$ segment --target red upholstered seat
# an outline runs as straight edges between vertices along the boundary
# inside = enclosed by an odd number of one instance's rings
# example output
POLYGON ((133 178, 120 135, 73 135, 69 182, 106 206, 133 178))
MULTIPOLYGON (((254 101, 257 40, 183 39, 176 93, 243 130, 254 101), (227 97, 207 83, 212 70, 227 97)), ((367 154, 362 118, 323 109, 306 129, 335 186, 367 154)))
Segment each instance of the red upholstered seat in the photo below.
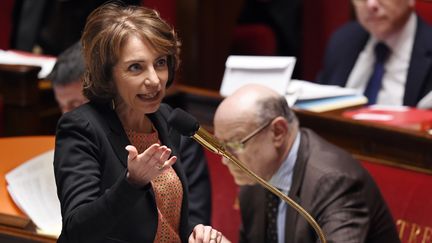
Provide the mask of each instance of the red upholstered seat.
POLYGON ((390 166, 369 162, 363 162, 364 167, 368 170, 378 185, 391 211, 397 225, 402 242, 412 243, 421 242, 432 242, 432 175, 427 174, 406 169, 402 169, 390 166))
POLYGON ((176 25, 176 0, 144 0, 141 5, 155 9, 160 13, 161 17, 167 21, 170 24, 174 26, 176 25))
POLYGON ((298 61, 299 61, 301 68, 302 79, 309 80, 314 80, 317 74, 322 67, 322 62, 324 55, 326 45, 328 40, 334 31, 351 19, 351 1, 341 0, 325 1, 327 0, 303 0, 303 15, 302 42, 301 53, 298 61))
POLYGON ((272 29, 268 26, 263 24, 240 24, 242 25, 237 25, 234 29, 233 37, 232 54, 243 55, 260 55, 264 56, 275 55, 277 46, 276 42, 276 38, 274 33, 272 29))
POLYGON ((1 0, 0 3, 0 49, 9 49, 10 47, 10 37, 12 29, 12 16, 14 0, 1 0))
POLYGON ((425 21, 431 25, 432 25, 432 2, 416 1, 416 10, 419 16, 421 16, 425 21))

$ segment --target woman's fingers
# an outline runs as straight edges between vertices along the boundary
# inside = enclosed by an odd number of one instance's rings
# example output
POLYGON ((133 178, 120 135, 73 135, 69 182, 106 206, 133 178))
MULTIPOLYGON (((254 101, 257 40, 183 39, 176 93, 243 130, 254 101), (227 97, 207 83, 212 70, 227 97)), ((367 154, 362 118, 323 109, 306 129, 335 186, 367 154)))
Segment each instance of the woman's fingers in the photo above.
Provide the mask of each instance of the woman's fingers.
POLYGON ((178 157, 172 156, 170 159, 171 153, 171 149, 164 145, 153 144, 142 153, 139 155, 137 149, 133 146, 129 145, 125 147, 128 152, 128 178, 136 184, 140 184, 145 185, 168 168, 172 166, 176 161, 178 157))
MULTIPOLYGON (((215 229, 210 226, 205 226, 201 224, 197 225, 196 225, 194 229, 189 238, 189 243, 221 243, 223 238, 223 237, 222 233, 215 229)), ((225 241, 228 242, 230 241, 225 241)))
POLYGON ((138 154, 137 150, 134 146, 130 145, 126 146, 125 148, 128 152, 128 161, 131 160, 135 159, 136 158, 138 154))

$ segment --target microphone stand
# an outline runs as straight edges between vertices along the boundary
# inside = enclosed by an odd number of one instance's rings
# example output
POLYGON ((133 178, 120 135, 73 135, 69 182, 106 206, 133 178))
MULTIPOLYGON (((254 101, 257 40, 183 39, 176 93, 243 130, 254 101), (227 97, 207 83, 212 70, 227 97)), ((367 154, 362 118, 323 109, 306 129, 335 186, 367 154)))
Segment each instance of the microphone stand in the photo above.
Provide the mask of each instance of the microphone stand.
POLYGON ((206 148, 214 153, 218 154, 228 159, 232 162, 238 167, 254 179, 261 185, 272 192, 274 194, 287 203, 305 218, 309 224, 313 227, 319 238, 321 243, 327 243, 322 230, 315 220, 309 213, 293 200, 263 179, 257 175, 245 166, 244 163, 239 160, 225 149, 212 135, 205 130, 199 127, 198 131, 191 137, 194 139, 206 148))

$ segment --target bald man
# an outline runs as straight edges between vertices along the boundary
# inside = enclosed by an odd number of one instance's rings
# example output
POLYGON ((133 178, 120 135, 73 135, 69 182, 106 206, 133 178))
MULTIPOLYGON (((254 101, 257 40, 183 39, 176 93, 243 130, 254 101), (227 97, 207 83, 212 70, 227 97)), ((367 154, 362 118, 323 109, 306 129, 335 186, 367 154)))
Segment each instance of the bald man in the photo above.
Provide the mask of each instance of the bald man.
MULTIPOLYGON (((299 123, 295 115, 290 109, 284 97, 265 87, 257 85, 246 85, 221 102, 214 116, 214 135, 224 144, 227 149, 243 162, 254 172, 288 195, 308 211, 322 228, 328 242, 384 242, 388 243, 400 242, 392 217, 373 179, 351 155, 326 141, 310 130, 299 127, 299 123)), ((276 236, 274 231, 266 210, 268 192, 253 181, 233 164, 224 160, 240 189, 240 203, 242 222, 240 233, 240 242, 256 243, 269 242, 287 243, 316 242, 317 236, 311 226, 291 208, 283 202, 277 203, 276 224, 276 236)))

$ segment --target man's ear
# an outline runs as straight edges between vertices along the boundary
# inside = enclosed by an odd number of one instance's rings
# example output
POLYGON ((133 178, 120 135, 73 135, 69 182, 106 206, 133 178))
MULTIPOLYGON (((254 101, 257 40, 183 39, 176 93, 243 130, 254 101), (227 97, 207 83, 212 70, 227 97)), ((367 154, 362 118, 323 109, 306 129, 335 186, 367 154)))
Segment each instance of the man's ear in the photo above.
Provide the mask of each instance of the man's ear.
POLYGON ((278 147, 284 145, 284 143, 286 139, 286 137, 289 131, 289 127, 288 123, 286 119, 280 116, 274 119, 271 124, 271 129, 273 136, 273 142, 277 148, 278 147))

